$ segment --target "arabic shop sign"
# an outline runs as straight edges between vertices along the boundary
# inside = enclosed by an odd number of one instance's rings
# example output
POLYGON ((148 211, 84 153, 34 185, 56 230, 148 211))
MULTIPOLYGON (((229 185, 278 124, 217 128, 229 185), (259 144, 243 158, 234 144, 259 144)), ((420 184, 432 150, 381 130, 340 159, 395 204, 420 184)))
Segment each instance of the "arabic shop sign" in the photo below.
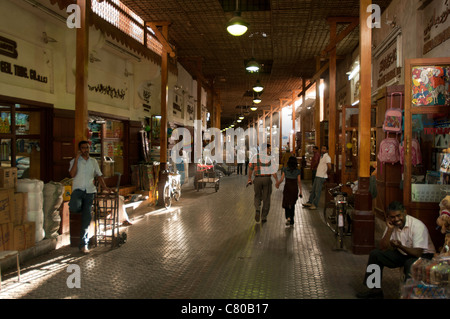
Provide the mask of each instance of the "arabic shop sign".
POLYGON ((425 26, 423 34, 424 45, 423 48, 423 54, 426 54, 450 38, 450 27, 448 21, 450 13, 450 0, 446 0, 444 1, 435 1, 424 10, 424 24, 425 26))

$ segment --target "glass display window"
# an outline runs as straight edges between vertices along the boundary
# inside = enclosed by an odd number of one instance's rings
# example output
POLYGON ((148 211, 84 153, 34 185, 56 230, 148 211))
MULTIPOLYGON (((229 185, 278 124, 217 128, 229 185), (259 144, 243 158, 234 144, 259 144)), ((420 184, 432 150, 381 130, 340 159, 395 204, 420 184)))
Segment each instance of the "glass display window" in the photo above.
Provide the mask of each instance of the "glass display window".
POLYGON ((405 121, 404 139, 402 146, 404 155, 406 193, 411 202, 436 203, 440 202, 450 190, 449 179, 449 172, 446 167, 446 159, 450 153, 450 69, 450 58, 437 58, 435 59, 416 59, 407 61, 405 86, 406 90, 405 121))
POLYGON ((42 108, 24 104, 0 103, 0 155, 1 167, 17 167, 18 171, 17 174, 18 178, 26 178, 41 179, 42 160, 41 145, 42 142, 41 137, 41 118, 42 108), (14 121, 10 120, 14 117, 14 121))

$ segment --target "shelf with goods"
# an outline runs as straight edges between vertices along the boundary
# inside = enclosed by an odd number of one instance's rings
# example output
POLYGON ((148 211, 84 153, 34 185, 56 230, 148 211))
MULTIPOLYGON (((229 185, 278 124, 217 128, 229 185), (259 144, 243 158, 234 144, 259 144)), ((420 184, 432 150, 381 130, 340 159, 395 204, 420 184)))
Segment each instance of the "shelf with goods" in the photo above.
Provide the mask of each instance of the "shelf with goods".
POLYGON ((439 210, 439 203, 450 191, 450 171, 445 166, 445 160, 450 149, 450 58, 407 59, 405 65, 405 97, 404 132, 402 139, 404 145, 403 184, 403 192, 404 202, 409 214, 422 220, 428 228, 431 237, 436 247, 440 246, 443 242, 442 234, 436 229, 436 220, 439 210))
POLYGON ((314 153, 313 152, 313 148, 315 144, 315 132, 313 131, 307 131, 305 132, 304 133, 304 161, 302 161, 302 166, 301 164, 303 175, 303 179, 308 180, 312 179, 311 161, 314 153))
POLYGON ((161 120, 161 116, 157 115, 152 115, 151 120, 150 142, 150 159, 153 163, 153 161, 160 162, 160 138, 161 120))
MULTIPOLYGON (((359 105, 344 105, 342 108, 342 114, 340 126, 339 144, 339 166, 341 182, 343 184, 356 181, 358 178, 358 139, 359 105)), ((376 161, 376 155, 375 150, 376 146, 376 114, 377 110, 375 105, 372 105, 371 112, 371 162, 376 161)))
POLYGON ((123 143, 124 133, 124 125, 122 121, 108 119, 101 121, 93 121, 88 124, 89 131, 90 151, 90 156, 96 158, 103 173, 104 177, 113 177, 117 173, 124 174, 124 147, 123 143))
POLYGON ((17 167, 17 172, 18 178, 28 178, 41 179, 41 171, 42 167, 41 155, 41 111, 37 108, 29 107, 16 104, 17 105, 4 105, 0 106, 0 159, 1 167, 17 167), (15 117, 15 121, 11 122, 11 117, 15 117))

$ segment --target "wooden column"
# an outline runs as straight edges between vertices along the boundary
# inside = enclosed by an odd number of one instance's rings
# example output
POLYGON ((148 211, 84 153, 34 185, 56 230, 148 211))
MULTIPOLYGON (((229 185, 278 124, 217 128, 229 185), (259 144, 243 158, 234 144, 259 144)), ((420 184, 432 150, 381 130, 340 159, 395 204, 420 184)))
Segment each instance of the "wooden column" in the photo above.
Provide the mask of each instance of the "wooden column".
POLYGON ((281 161, 282 151, 282 108, 283 110, 282 100, 280 100, 279 111, 279 133, 279 145, 280 149, 279 153, 280 157, 280 161, 281 161))
MULTIPOLYGON (((160 133, 160 167, 158 185, 157 184, 158 195, 157 206, 164 206, 164 188, 168 180, 168 175, 167 168, 168 170, 167 147, 167 129, 168 125, 167 120, 168 88, 168 52, 165 46, 163 46, 161 58, 161 107, 160 114, 161 112, 160 133)), ((168 38, 168 24, 162 26, 162 33, 163 37, 168 38)))
POLYGON ((371 115, 371 73, 372 51, 371 47, 372 41, 372 29, 368 27, 366 22, 371 13, 366 11, 367 7, 371 4, 371 0, 360 0, 360 86, 361 84, 359 111, 358 138, 358 190, 355 196, 355 211, 353 215, 353 225, 352 248, 354 254, 368 254, 374 247, 375 219, 372 210, 372 200, 369 192, 370 168, 370 135, 371 123, 370 119, 371 115))
MULTIPOLYGON (((162 165, 167 162, 167 116, 168 94, 168 54, 167 50, 163 47, 162 53, 161 70, 161 114, 160 137, 160 161, 162 165)), ((162 35, 167 39, 168 37, 168 25, 162 26, 162 35)), ((161 169, 163 168, 161 165, 161 169)))
MULTIPOLYGON (((305 135, 306 137, 305 130, 305 122, 303 114, 306 111, 302 110, 303 112, 300 113, 300 120, 301 138, 301 147, 302 145, 301 152, 301 157, 303 157, 304 156, 306 151, 305 146, 305 140, 306 142, 305 135)), ((305 105, 306 107, 306 91, 305 82, 303 78, 302 81, 302 101, 305 105)), ((295 154, 296 156, 298 155, 296 154, 295 154)))
POLYGON ((202 98, 202 88, 201 69, 201 63, 202 62, 198 61, 197 66, 197 75, 198 73, 197 80, 197 115, 196 119, 198 120, 202 120, 202 106, 201 102, 202 98))
POLYGON ((272 145, 272 135, 273 119, 273 108, 271 104, 270 109, 270 142, 272 145))
MULTIPOLYGON (((320 77, 315 81, 316 85, 316 94, 315 107, 314 116, 315 138, 315 142, 316 146, 321 147, 320 138, 321 131, 320 130, 320 81, 320 77)), ((320 56, 316 58, 316 72, 320 71, 321 65, 321 60, 320 56)))
POLYGON ((77 28, 76 33, 76 77, 75 100, 75 146, 74 144, 75 155, 78 151, 78 143, 83 140, 87 140, 88 118, 88 74, 89 52, 89 16, 91 0, 77 0, 77 4, 80 8, 81 28, 77 28))
MULTIPOLYGON (((336 125, 337 121, 336 116, 336 66, 336 46, 334 45, 330 52, 329 75, 329 134, 328 139, 329 155, 331 158, 331 163, 334 171, 335 158, 336 154, 336 125)), ((330 24, 330 43, 336 43, 336 37, 337 25, 335 21, 331 21, 330 24)))

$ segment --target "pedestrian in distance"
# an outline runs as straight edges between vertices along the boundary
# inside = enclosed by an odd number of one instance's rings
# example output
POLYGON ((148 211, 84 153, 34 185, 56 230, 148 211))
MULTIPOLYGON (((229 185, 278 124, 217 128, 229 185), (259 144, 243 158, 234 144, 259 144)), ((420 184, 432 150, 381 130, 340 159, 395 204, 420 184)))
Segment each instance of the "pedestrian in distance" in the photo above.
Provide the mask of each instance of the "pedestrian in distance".
POLYGON ((286 226, 294 226, 295 207, 298 197, 302 198, 301 172, 298 168, 297 158, 293 156, 289 158, 287 163, 287 167, 283 167, 281 171, 281 176, 280 180, 276 184, 276 188, 278 189, 283 180, 286 180, 283 191, 282 207, 285 209, 286 226))
POLYGON ((316 175, 313 182, 312 188, 309 199, 303 206, 304 207, 313 210, 317 209, 319 203, 323 185, 328 177, 328 174, 331 170, 331 159, 328 153, 328 147, 324 145, 321 148, 321 157, 317 169, 316 175))
POLYGON ((254 198, 255 216, 255 220, 258 224, 261 221, 266 223, 270 209, 270 205, 272 189, 272 175, 278 184, 277 167, 274 173, 270 174, 271 161, 273 160, 271 157, 271 144, 263 144, 260 148, 260 152, 256 156, 255 161, 251 161, 249 164, 248 180, 247 185, 254 184, 254 198), (253 172, 255 176, 253 181, 252 178, 253 172), (267 154, 264 153, 267 149, 267 154), (260 206, 262 201, 262 207, 260 206))
POLYGON ((313 145, 313 155, 311 161, 312 180, 313 181, 314 181, 316 174, 318 165, 319 165, 320 160, 321 156, 318 146, 313 145))

